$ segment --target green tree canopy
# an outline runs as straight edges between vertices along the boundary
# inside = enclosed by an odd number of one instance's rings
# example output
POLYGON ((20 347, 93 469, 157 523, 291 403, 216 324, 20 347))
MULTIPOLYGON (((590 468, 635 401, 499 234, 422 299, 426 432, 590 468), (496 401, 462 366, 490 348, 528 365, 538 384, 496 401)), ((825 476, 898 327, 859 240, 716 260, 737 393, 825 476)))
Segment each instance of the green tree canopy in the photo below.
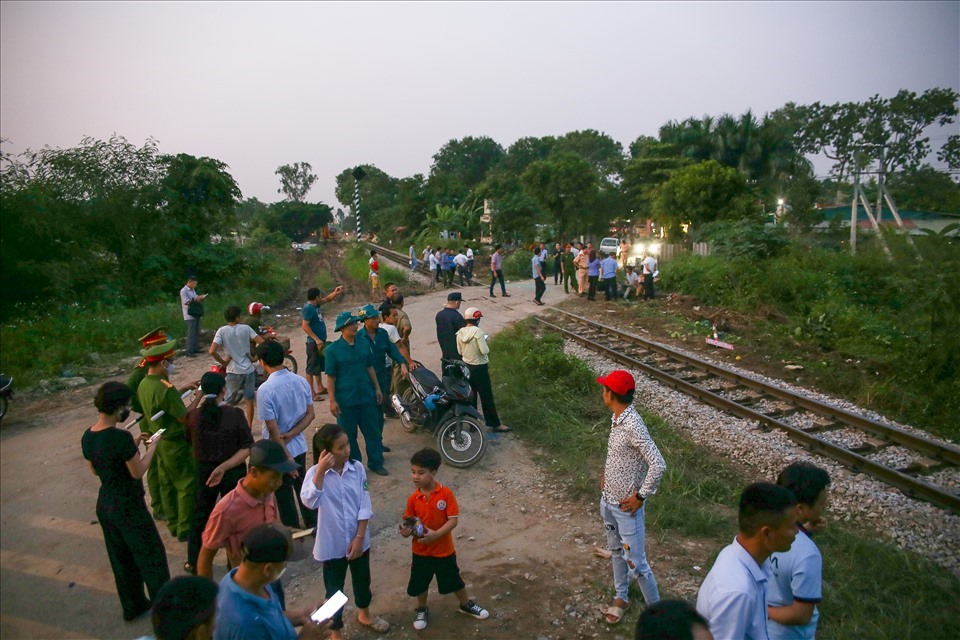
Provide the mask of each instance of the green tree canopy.
POLYGON ((283 194, 287 200, 295 202, 303 202, 306 195, 318 178, 313 172, 311 164, 305 162, 298 162, 291 165, 280 165, 274 173, 279 176, 281 183, 278 193, 283 194))
POLYGON ((744 177, 735 170, 713 160, 709 160, 678 169, 656 191, 653 201, 653 211, 656 218, 666 229, 671 238, 680 237, 682 224, 696 226, 717 220, 731 220, 759 218, 761 213, 753 203, 744 177))
POLYGON ((596 197, 598 188, 597 174, 590 163, 577 154, 569 151, 554 152, 548 159, 531 163, 522 175, 522 182, 526 191, 546 210, 552 215, 557 239, 565 239, 565 234, 575 227, 574 216, 586 214, 585 205, 596 197))

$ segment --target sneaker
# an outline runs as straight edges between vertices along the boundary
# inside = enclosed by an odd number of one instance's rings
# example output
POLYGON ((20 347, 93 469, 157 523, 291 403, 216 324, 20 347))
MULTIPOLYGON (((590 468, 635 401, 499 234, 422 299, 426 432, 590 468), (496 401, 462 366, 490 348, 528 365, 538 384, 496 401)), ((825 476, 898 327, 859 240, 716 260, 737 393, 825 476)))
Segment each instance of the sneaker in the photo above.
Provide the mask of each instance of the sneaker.
POLYGON ((471 616, 477 619, 487 619, 489 616, 489 612, 485 609, 478 605, 474 601, 470 600, 464 605, 461 605, 459 609, 463 613, 471 616))
POLYGON ((428 623, 428 610, 427 606, 422 608, 416 608, 416 616, 414 621, 413 626, 415 630, 422 630, 426 628, 428 623))

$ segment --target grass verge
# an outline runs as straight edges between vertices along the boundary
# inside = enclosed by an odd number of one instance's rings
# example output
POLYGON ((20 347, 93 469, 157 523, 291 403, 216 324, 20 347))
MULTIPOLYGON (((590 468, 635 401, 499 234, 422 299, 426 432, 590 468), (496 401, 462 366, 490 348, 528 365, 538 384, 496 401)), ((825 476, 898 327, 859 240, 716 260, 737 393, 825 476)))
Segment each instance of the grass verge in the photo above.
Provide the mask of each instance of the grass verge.
MULTIPOLYGON (((102 374, 105 365, 123 358, 137 356, 140 346, 135 340, 156 326, 165 326, 171 339, 185 338, 185 327, 177 299, 180 283, 167 299, 130 307, 71 304, 40 317, 26 318, 0 326, 0 342, 3 346, 0 363, 3 372, 14 377, 17 389, 28 389, 44 379, 58 378, 65 372, 82 376, 102 374)), ((284 251, 242 286, 229 290, 217 290, 215 282, 200 282, 199 292, 212 294, 204 303, 205 314, 201 321, 201 328, 223 325, 223 312, 228 306, 237 305, 244 309, 253 300, 274 304, 290 296, 296 283, 296 270, 289 262, 289 252, 284 251)))
MULTIPOLYGON (((363 246, 353 243, 346 250, 344 254, 344 265, 348 275, 354 280, 369 285, 369 266, 370 252, 363 246)), ((379 262, 379 268, 381 289, 387 282, 405 283, 404 295, 410 290, 420 288, 411 280, 409 270, 395 267, 381 256, 379 262)), ((382 299, 383 295, 382 289, 373 299, 382 299)))
MULTIPOLYGON (((500 333, 491 343, 491 371, 500 415, 514 428, 518 436, 541 451, 538 461, 570 482, 573 494, 594 501, 605 456, 610 415, 600 399, 594 373, 586 364, 563 353, 563 340, 551 332, 537 337, 530 320, 500 333)), ((947 570, 887 544, 869 539, 851 525, 837 523, 816 538, 824 556, 824 597, 817 637, 823 639, 926 639, 953 638, 960 622, 955 596, 960 590, 960 581, 947 570)), ((643 412, 644 418, 669 467, 647 515, 648 533, 665 545, 677 544, 682 536, 712 545, 711 561, 736 533, 735 506, 742 486, 762 478, 751 477, 747 471, 734 467, 655 416, 643 412)), ((629 624, 616 629, 616 638, 632 637, 629 624)), ((697 579, 698 583, 705 576, 707 565, 697 579)), ((650 558, 655 571, 658 559, 650 558)))

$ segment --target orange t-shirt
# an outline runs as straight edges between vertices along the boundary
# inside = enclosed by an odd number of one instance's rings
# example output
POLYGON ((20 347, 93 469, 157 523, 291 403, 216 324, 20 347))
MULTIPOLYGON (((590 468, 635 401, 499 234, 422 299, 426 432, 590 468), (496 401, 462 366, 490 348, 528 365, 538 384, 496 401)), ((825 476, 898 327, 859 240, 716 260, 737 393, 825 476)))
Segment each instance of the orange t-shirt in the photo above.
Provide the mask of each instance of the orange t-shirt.
MULTIPOLYGON (((452 517, 458 517, 459 509, 455 496, 451 490, 437 482, 434 490, 428 496, 417 489, 408 499, 403 517, 418 517, 423 525, 427 528, 434 531, 440 528, 452 517)), ((430 544, 424 544, 414 537, 412 544, 412 550, 415 555, 435 557, 446 557, 455 554, 452 531, 430 544)))

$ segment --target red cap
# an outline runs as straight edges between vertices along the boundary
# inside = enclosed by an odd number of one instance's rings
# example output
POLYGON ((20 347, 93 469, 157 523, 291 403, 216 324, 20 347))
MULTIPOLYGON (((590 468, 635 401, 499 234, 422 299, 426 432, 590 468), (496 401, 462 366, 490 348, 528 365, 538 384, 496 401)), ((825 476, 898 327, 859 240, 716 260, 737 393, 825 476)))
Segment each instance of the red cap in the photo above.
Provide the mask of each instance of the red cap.
POLYGON ((624 370, 614 370, 606 376, 597 377, 596 381, 605 386, 618 395, 625 395, 630 391, 635 390, 635 381, 632 374, 624 370))

